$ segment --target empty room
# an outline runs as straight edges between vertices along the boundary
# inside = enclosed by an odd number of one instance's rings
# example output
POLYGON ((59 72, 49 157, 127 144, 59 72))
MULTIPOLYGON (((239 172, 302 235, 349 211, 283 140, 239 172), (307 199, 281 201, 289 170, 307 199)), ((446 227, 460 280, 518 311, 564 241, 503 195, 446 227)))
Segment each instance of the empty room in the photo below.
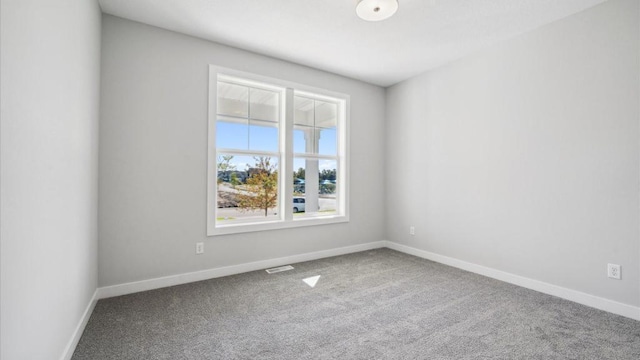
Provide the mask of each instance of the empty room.
POLYGON ((1 360, 262 359, 640 359, 640 0, 0 0, 0 356, 1 360))

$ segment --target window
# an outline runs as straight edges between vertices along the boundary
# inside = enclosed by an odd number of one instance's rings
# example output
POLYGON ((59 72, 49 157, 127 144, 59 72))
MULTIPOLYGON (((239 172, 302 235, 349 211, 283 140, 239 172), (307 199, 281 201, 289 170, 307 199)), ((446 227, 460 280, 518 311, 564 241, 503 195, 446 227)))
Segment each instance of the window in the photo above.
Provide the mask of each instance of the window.
POLYGON ((347 132, 348 96, 327 91, 212 66, 210 70, 208 212, 208 234, 213 235, 323 224, 348 221, 347 182, 347 132))

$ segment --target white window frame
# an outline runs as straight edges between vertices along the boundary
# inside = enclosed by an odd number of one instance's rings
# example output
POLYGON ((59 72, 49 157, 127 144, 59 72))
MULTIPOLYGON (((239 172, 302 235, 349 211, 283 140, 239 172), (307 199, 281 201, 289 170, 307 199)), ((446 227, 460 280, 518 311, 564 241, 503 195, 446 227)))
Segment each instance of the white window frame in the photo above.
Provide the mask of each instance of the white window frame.
MULTIPOLYGON (((254 74, 216 66, 210 64, 209 74, 208 143, 207 198, 207 235, 211 236, 299 227, 349 222, 349 132, 350 96, 345 94, 254 74), (280 99, 284 105, 282 109, 279 136, 280 160, 278 164, 279 174, 279 190, 278 201, 280 212, 280 219, 219 225, 216 221, 217 207, 217 155, 216 140, 217 104, 217 84, 219 79, 237 79, 249 85, 255 83, 256 87, 281 87, 285 96, 280 99), (338 101, 337 146, 337 179, 336 214, 293 217, 293 158, 293 133, 294 93, 334 102, 338 101)), ((248 151, 253 153, 258 151, 248 151)))

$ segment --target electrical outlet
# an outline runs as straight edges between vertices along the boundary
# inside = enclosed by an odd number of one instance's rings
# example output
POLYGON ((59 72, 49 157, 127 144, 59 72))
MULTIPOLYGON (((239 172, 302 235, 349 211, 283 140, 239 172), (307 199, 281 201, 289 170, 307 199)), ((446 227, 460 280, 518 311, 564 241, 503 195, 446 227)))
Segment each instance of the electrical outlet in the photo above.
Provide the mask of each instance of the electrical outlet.
POLYGON ((621 280, 621 269, 620 265, 614 264, 608 264, 607 269, 607 274, 609 278, 621 280))
POLYGON ((204 252, 204 243, 202 242, 198 242, 200 243, 196 243, 196 254, 203 254, 204 252))
POLYGON ((410 226, 409 230, 409 234, 411 235, 415 235, 415 228, 414 226, 410 226))

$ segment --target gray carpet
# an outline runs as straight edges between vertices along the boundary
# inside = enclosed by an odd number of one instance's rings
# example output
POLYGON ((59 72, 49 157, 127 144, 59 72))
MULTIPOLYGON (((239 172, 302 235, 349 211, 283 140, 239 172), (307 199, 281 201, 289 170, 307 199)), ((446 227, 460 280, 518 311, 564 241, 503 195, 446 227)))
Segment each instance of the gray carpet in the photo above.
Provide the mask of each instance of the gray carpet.
POLYGON ((99 301, 73 356, 74 360, 93 359, 415 359, 640 359, 640 322, 387 249, 359 253, 296 264, 295 270, 270 275, 263 271, 259 271, 108 299, 99 301), (301 280, 316 275, 322 275, 314 289, 301 280))

